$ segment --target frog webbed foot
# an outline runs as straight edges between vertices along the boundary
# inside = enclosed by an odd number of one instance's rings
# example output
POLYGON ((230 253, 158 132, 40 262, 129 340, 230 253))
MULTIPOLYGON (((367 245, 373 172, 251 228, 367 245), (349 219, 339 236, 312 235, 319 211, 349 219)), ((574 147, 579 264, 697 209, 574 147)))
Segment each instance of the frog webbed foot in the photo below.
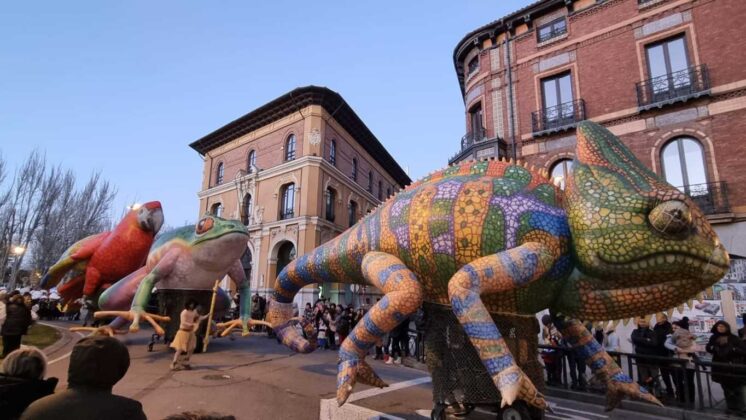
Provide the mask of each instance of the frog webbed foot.
POLYGON ((94 318, 98 319, 110 317, 120 317, 131 322, 131 324, 128 331, 133 333, 139 331, 140 318, 146 320, 153 328, 156 334, 163 336, 165 332, 158 322, 169 322, 171 317, 154 314, 151 314, 141 310, 135 309, 131 309, 128 311, 100 311, 95 313, 94 318))
POLYGON ((262 326, 271 327, 271 324, 265 321, 249 319, 249 320, 236 319, 226 322, 217 324, 218 329, 222 331, 220 334, 222 338, 230 334, 231 334, 232 330, 240 328, 242 331, 242 336, 248 336, 250 333, 250 326, 262 326))
POLYGON ((120 335, 127 334, 128 330, 116 329, 112 327, 107 325, 108 326, 96 327, 73 327, 69 328, 69 331, 76 332, 89 332, 93 335, 103 335, 113 337, 116 335, 120 335))

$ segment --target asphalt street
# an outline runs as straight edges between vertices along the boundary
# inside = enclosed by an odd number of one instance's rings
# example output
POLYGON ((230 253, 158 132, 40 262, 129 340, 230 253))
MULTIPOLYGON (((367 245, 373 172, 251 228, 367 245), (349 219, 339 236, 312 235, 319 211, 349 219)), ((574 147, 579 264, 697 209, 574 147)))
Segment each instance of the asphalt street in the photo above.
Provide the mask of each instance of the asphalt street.
MULTIPOLYGON (((221 338, 211 342, 208 353, 194 355, 192 360, 193 370, 173 372, 168 369, 173 353, 161 343, 155 345, 154 352, 148 352, 147 345, 150 339, 150 330, 145 330, 135 334, 117 336, 129 347, 132 363, 127 375, 114 388, 115 393, 140 400, 149 419, 161 419, 170 414, 191 410, 202 410, 234 415, 238 419, 328 419, 378 418, 422 420, 429 417, 432 401, 431 384, 427 372, 402 366, 388 365, 371 359, 370 364, 391 387, 380 389, 358 385, 348 403, 340 411, 334 399, 336 392, 336 351, 320 350, 310 354, 295 354, 263 335, 244 337, 236 336, 235 340, 221 338)), ((555 412, 546 416, 550 419, 631 419, 640 420, 671 417, 656 417, 633 411, 621 410, 605 413, 603 407, 562 399, 550 399, 555 412)), ((81 335, 68 332, 49 354, 50 366, 48 375, 60 378, 60 387, 65 387, 70 348, 81 335)), ((494 414, 482 411, 474 413, 467 418, 480 419, 495 418, 494 414)), ((72 324, 52 321, 50 325, 65 328, 72 324)))

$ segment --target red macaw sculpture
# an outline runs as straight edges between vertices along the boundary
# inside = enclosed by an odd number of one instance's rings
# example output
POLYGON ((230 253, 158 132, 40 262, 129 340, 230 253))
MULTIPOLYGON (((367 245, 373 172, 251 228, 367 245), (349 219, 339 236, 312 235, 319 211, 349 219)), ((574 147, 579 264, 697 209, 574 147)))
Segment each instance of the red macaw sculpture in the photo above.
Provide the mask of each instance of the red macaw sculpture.
POLYGON ((56 263, 48 271, 41 280, 41 287, 47 290, 57 285, 67 273, 71 272, 69 279, 57 287, 59 295, 68 303, 80 298, 92 297, 115 282, 140 268, 144 263, 156 234, 162 226, 164 218, 160 202, 151 201, 129 211, 114 230, 89 236, 77 242, 67 249, 56 263))

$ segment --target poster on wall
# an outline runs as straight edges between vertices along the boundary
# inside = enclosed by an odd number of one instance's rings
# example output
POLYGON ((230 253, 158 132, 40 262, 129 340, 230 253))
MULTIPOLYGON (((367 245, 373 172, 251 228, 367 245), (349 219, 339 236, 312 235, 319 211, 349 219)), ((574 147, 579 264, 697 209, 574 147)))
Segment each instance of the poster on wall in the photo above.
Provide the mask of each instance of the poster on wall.
POLYGON ((721 301, 721 292, 725 290, 729 290, 733 292, 733 297, 735 305, 737 324, 735 330, 742 328, 744 326, 741 314, 746 313, 746 259, 734 259, 731 260, 731 268, 723 279, 705 292, 703 301, 695 301, 694 308, 691 308, 686 314, 690 320, 690 330, 698 336, 698 341, 706 341, 709 337, 710 331, 713 325, 719 320, 724 319, 721 301))

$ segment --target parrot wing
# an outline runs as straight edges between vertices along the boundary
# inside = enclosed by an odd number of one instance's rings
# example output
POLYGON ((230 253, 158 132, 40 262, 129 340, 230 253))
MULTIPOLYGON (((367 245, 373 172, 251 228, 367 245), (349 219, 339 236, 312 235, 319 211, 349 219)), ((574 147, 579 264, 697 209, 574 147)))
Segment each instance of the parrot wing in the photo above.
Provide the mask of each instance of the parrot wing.
POLYGON ((102 242, 109 236, 110 232, 107 231, 86 237, 75 243, 66 250, 59 259, 47 272, 41 280, 40 286, 47 290, 57 285, 62 278, 73 268, 77 268, 78 271, 85 272, 85 261, 89 259, 102 242))

